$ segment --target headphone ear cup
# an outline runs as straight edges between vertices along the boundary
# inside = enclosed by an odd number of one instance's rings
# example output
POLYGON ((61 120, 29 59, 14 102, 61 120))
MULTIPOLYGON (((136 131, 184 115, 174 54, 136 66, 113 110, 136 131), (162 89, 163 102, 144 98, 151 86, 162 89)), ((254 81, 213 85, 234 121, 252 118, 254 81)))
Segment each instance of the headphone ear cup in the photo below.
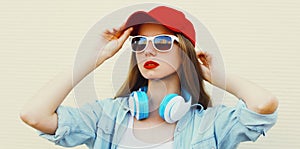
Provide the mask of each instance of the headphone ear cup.
POLYGON ((148 98, 146 93, 142 91, 135 91, 137 92, 132 92, 129 98, 129 104, 130 110, 132 115, 135 116, 137 120, 141 120, 147 118, 148 118, 149 114, 149 109, 148 98))
POLYGON ((166 120, 167 117, 168 120, 168 115, 166 118, 165 116, 167 115, 164 113, 169 113, 166 111, 166 107, 169 106, 170 101, 175 97, 179 95, 177 94, 167 94, 169 95, 165 96, 160 105, 159 109, 159 113, 160 117, 164 120, 166 120))
POLYGON ((179 120, 180 119, 187 113, 191 106, 191 100, 190 100, 187 102, 185 102, 185 100, 182 96, 178 96, 172 100, 174 100, 174 102, 170 103, 171 105, 169 109, 167 109, 165 110, 169 110, 169 114, 167 115, 169 115, 170 123, 173 123, 179 120))
POLYGON ((183 97, 176 94, 170 94, 165 97, 161 104, 159 111, 160 116, 168 123, 173 123, 177 121, 183 117, 190 108, 191 102, 185 102, 185 100, 183 97))

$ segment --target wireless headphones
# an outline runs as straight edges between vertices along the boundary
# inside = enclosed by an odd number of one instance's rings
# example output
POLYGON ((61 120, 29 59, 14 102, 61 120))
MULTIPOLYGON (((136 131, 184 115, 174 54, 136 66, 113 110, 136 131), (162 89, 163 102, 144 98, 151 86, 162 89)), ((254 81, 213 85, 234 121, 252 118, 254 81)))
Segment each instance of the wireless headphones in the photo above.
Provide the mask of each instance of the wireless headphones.
MULTIPOLYGON (((182 92, 182 97, 177 94, 169 94, 164 97, 160 105, 159 109, 159 113, 160 117, 166 121, 168 123, 173 123, 177 121, 183 117, 190 108, 191 106, 191 97, 189 93, 183 89, 182 92), (184 100, 188 98, 187 102, 184 100)), ((140 120, 148 118, 149 114, 149 106, 147 94, 147 87, 143 87, 136 91, 132 92, 129 97, 129 105, 130 111, 132 116, 136 117, 137 120, 140 120)))

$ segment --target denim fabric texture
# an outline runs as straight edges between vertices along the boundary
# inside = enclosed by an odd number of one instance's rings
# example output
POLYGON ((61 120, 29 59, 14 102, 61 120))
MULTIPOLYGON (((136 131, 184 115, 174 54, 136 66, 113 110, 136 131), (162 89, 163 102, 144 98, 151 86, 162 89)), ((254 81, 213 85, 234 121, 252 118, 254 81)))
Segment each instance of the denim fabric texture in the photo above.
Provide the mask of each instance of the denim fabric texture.
MULTIPOLYGON (((189 112, 181 119, 177 123, 174 135, 174 144, 173 148, 184 149, 194 148, 197 149, 232 149, 236 148, 240 142, 249 141, 255 141, 260 135, 264 135, 275 123, 277 119, 277 110, 272 114, 262 115, 249 110, 246 106, 246 104, 240 99, 235 107, 227 107, 223 105, 206 108, 206 110, 198 109, 195 106, 190 108, 189 112)), ((53 142, 58 145, 68 147, 84 144, 91 149, 117 149, 121 139, 128 126, 128 120, 131 115, 128 106, 128 97, 121 97, 123 98, 112 99, 96 100, 95 102, 86 104, 79 108, 61 106, 57 109, 58 119, 58 127, 54 135, 51 135, 40 132, 40 136, 45 138, 53 142)))

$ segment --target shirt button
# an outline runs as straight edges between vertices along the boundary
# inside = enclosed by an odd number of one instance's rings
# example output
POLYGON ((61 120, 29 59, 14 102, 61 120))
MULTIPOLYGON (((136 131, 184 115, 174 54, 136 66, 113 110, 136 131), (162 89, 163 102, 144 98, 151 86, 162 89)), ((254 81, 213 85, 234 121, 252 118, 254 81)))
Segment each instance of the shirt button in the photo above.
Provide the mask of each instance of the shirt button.
POLYGON ((107 126, 105 129, 108 133, 109 129, 107 126))
POLYGON ((178 132, 182 131, 181 130, 178 126, 177 131, 178 132))

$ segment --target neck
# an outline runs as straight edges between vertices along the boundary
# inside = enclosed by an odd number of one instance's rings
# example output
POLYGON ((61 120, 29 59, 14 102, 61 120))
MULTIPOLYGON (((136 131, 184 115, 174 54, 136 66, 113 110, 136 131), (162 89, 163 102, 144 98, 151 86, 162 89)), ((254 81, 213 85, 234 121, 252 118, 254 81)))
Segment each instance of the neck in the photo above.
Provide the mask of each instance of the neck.
POLYGON ((148 80, 148 88, 147 93, 149 101, 149 107, 150 113, 149 117, 152 116, 159 116, 158 112, 160 104, 164 97, 168 94, 174 93, 179 94, 181 93, 180 81, 178 76, 177 73, 174 73, 162 79, 150 80, 148 80))

